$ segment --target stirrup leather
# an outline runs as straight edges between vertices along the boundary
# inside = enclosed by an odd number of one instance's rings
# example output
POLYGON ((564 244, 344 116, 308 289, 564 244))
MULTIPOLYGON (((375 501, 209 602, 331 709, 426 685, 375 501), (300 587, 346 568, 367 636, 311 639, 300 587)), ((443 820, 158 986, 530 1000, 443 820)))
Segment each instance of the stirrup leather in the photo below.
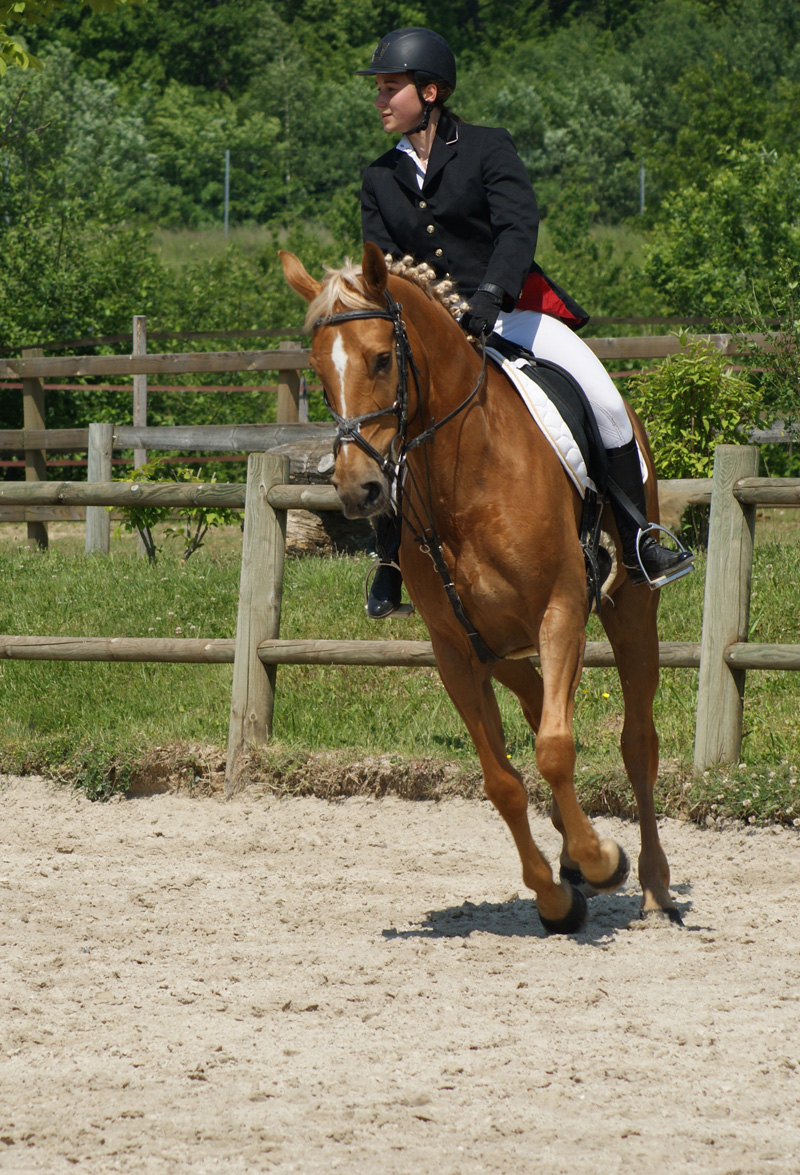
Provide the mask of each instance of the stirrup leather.
POLYGON ((630 567, 624 564, 629 574, 632 570, 636 576, 635 583, 646 583, 651 590, 657 590, 683 577, 693 571, 695 555, 684 546, 680 539, 665 527, 658 524, 650 523, 646 529, 640 528, 636 537, 636 555, 638 567, 630 567), (673 554, 687 556, 674 570, 652 577, 647 572, 643 564, 640 549, 640 545, 643 537, 654 532, 658 532, 666 535, 675 543, 678 549, 673 554))
MULTIPOLYGON (((367 570, 364 581, 364 608, 368 611, 371 583, 379 568, 383 566, 394 568, 398 573, 402 574, 398 563, 394 560, 385 560, 377 557, 367 570)), ((381 619, 387 619, 391 617, 407 617, 415 613, 413 604, 400 602, 392 611, 385 614, 381 619)))

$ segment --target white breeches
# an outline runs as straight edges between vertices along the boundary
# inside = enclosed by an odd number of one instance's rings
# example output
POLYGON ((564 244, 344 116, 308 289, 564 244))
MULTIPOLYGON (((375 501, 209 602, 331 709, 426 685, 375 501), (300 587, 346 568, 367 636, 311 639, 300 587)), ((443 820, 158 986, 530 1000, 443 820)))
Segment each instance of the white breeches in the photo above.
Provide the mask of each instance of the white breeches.
POLYGON ((567 326, 551 316, 533 311, 520 310, 500 314, 493 329, 497 334, 531 351, 535 357, 555 363, 573 376, 586 395, 593 409, 604 446, 608 449, 620 447, 630 441, 633 435, 632 427, 621 396, 602 364, 586 344, 567 326))

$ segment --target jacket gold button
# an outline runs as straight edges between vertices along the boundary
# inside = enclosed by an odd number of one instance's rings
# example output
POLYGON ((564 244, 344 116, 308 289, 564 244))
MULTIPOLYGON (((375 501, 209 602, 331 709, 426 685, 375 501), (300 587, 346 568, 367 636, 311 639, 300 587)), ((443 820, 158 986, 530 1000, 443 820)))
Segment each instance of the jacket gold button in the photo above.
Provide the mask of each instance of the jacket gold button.
POLYGON ((435 256, 438 257, 442 257, 443 255, 443 251, 440 247, 435 250, 435 256))
POLYGON ((428 206, 426 201, 420 199, 419 206, 420 209, 424 209, 428 206))
POLYGON ((426 226, 426 230, 429 234, 433 234, 435 231, 435 226, 432 224, 430 224, 426 226))

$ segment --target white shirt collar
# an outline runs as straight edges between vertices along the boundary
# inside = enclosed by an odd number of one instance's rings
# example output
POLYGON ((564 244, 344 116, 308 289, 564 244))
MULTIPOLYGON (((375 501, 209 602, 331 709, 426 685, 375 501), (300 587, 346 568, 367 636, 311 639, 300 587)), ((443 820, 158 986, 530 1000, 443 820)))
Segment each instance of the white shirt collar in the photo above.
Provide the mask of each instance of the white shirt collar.
POLYGON ((396 149, 403 152, 408 155, 415 167, 417 183, 421 191, 423 186, 426 174, 427 161, 423 162, 418 155, 407 136, 403 135, 396 145, 396 149))

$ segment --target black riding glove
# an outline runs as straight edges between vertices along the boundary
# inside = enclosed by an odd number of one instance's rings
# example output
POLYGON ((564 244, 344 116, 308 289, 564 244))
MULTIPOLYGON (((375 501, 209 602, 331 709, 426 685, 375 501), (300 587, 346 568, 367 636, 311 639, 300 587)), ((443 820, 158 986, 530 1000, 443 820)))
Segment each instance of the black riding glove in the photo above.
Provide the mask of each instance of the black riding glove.
POLYGON ((466 333, 479 337, 482 335, 487 336, 491 333, 500 311, 502 302, 502 295, 482 288, 476 292, 471 300, 469 308, 461 317, 460 324, 466 333))

